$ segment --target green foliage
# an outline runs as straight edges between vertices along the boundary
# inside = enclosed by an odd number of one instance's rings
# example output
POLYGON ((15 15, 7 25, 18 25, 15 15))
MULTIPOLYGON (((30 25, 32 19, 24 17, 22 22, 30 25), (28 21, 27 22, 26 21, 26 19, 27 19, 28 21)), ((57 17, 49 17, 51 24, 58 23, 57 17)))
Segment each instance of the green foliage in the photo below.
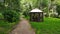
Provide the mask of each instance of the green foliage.
POLYGON ((41 4, 43 8, 48 6, 50 0, 43 0, 41 4))
POLYGON ((56 4, 60 5, 60 0, 56 0, 56 4))
POLYGON ((19 20, 19 16, 20 6, 19 2, 20 4, 20 0, 5 0, 5 2, 4 3, 0 3, 0 11, 2 14, 4 18, 4 20, 11 22, 15 22, 19 20))
POLYGON ((5 12, 4 10, 3 16, 4 14, 4 19, 10 22, 15 22, 19 20, 19 13, 17 11, 13 10, 6 10, 5 12))
POLYGON ((31 4, 31 0, 21 0, 20 3, 20 8, 22 12, 21 13, 26 16, 28 16, 29 12, 32 8, 30 2, 31 4))
POLYGON ((0 13, 0 19, 4 19, 4 15, 3 17, 2 13, 0 13))
POLYGON ((7 21, 0 20, 0 34, 9 34, 9 33, 12 29, 13 27, 16 23, 15 22, 11 23, 5 22, 7 21))
POLYGON ((19 10, 20 8, 20 3, 19 5, 20 1, 21 0, 5 0, 5 5, 9 5, 6 7, 12 8, 10 9, 15 9, 19 10))
POLYGON ((60 14, 60 4, 59 6, 58 4, 56 9, 58 13, 59 16, 60 14))
POLYGON ((60 34, 59 30, 60 32, 60 19, 54 18, 44 18, 44 22, 32 22, 30 23, 31 25, 35 30, 36 34, 60 34))
POLYGON ((19 15, 20 7, 20 2, 19 4, 20 0, 4 0, 5 2, 4 3, 0 3, 0 18, 4 19, 5 20, 0 20, 0 34, 9 34, 12 29, 14 25, 18 23, 17 21, 19 21, 20 16, 19 18, 20 14, 19 15), (8 6, 5 6, 6 5, 8 6))

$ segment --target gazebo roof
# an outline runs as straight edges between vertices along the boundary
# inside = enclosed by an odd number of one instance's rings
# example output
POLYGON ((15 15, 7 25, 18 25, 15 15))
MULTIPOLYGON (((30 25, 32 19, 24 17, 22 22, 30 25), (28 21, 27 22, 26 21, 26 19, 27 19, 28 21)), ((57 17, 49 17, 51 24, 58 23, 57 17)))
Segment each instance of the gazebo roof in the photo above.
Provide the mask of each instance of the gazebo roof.
POLYGON ((42 12, 42 11, 36 8, 36 9, 31 10, 30 12, 42 12))

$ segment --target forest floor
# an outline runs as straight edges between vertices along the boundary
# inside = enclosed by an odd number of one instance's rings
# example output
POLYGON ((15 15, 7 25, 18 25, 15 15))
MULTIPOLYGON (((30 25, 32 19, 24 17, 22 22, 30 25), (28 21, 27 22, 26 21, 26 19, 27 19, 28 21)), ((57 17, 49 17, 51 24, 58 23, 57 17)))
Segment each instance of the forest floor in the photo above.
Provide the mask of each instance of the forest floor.
POLYGON ((29 25, 29 21, 23 18, 21 18, 21 22, 20 20, 19 24, 17 24, 16 28, 13 28, 15 29, 11 31, 10 34, 35 34, 34 30, 32 29, 30 23, 29 25))

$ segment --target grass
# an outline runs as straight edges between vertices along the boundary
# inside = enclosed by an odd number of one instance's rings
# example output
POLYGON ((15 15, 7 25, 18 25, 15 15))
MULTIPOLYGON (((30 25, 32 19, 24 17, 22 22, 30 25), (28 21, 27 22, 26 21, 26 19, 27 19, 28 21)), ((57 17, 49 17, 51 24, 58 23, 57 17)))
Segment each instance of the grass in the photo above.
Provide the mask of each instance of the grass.
POLYGON ((11 31, 12 27, 15 25, 15 21, 14 23, 9 23, 5 21, 1 20, 0 21, 0 34, 7 34, 11 31))
POLYGON ((44 22, 32 22, 30 23, 31 25, 34 29, 36 33, 37 34, 60 34, 60 19, 56 18, 44 18, 44 22))

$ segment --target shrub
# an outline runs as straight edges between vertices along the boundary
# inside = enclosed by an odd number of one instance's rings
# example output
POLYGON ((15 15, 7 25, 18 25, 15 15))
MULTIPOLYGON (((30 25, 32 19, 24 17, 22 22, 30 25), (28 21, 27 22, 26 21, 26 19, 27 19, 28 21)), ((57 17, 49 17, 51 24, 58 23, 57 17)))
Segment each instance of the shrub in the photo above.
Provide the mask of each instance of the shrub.
POLYGON ((25 11, 23 14, 25 17, 28 16, 29 16, 29 11, 25 11))
POLYGON ((60 14, 60 4, 59 6, 58 4, 56 9, 58 13, 59 16, 60 14))
POLYGON ((15 22, 19 20, 19 13, 17 11, 13 10, 7 10, 3 12, 4 18, 6 20, 10 22, 15 22))
POLYGON ((0 13, 0 19, 4 19, 2 13, 0 13))

